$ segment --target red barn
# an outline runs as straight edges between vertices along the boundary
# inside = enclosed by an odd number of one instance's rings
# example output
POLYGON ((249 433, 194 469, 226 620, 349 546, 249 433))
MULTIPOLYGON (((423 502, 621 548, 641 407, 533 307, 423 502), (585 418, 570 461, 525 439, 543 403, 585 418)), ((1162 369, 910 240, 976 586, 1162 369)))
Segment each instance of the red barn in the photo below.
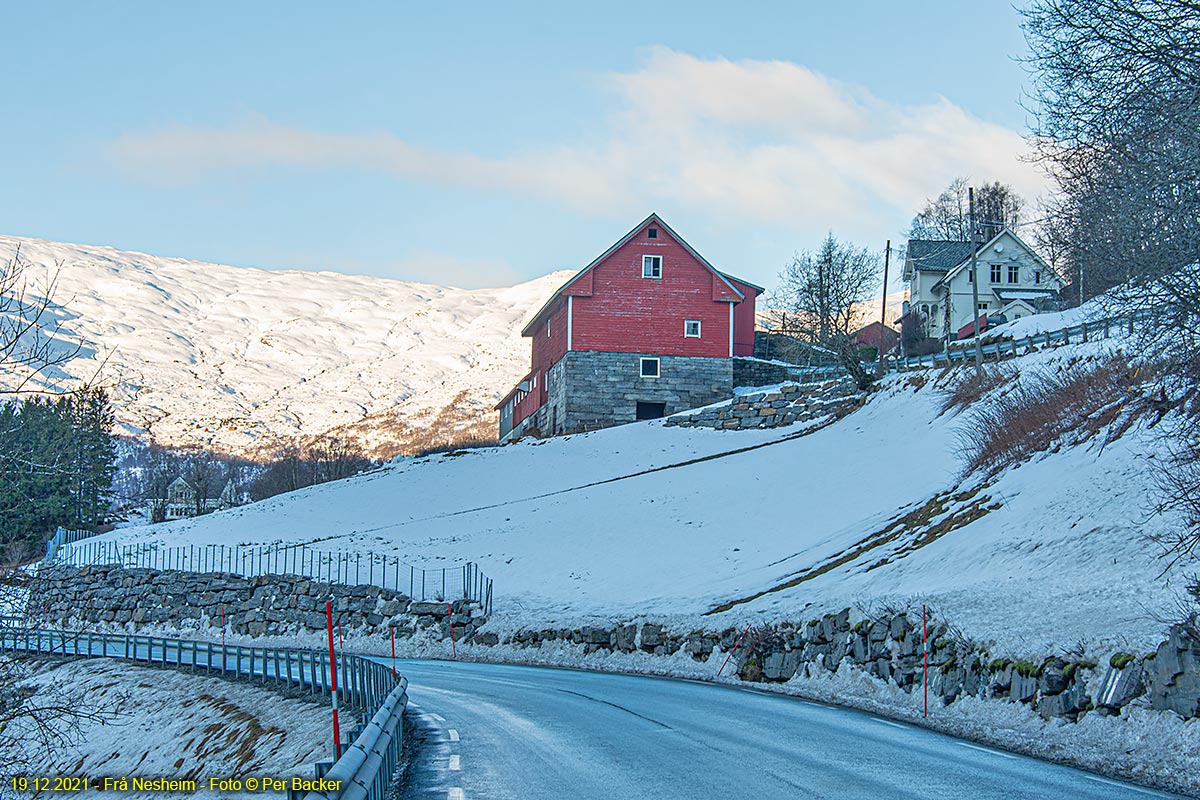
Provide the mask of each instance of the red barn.
POLYGON ((729 398, 733 385, 733 357, 754 355, 755 299, 762 288, 720 272, 653 213, 560 288, 533 317, 521 334, 532 339, 532 371, 499 403, 501 440, 533 429, 549 435, 662 416, 729 398))

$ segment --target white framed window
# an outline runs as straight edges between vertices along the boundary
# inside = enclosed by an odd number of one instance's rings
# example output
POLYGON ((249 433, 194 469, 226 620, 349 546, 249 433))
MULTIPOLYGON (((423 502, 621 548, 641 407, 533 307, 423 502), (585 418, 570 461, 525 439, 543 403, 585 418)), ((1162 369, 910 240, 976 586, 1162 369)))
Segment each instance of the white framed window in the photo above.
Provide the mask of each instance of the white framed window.
POLYGON ((701 338, 701 320, 684 320, 684 334, 685 338, 701 338))
POLYGON ((647 378, 656 378, 660 376, 660 359, 656 357, 642 357, 640 360, 640 377, 647 378))
POLYGON ((967 270, 968 283, 974 283, 975 277, 975 272, 972 268, 967 270))
POLYGON ((984 312, 988 311, 990 307, 988 302, 979 302, 977 308, 978 311, 984 312))
POLYGON ((1016 284, 1020 282, 1020 269, 1018 265, 1008 265, 1008 272, 1007 276, 1009 284, 1016 284))
POLYGON ((1041 284, 1042 280, 1042 275, 1041 271, 1035 271, 1034 276, 1034 284, 1041 284))
POLYGON ((657 279, 662 277, 662 257, 653 255, 643 255, 642 260, 642 278, 648 278, 657 279))

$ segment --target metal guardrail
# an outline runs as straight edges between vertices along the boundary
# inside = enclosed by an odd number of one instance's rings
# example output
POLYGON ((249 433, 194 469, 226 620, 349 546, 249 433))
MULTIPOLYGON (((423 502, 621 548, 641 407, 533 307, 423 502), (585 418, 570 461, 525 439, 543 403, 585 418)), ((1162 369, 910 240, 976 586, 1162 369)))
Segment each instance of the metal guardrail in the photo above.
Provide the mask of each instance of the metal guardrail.
MULTIPOLYGON (((314 694, 330 697, 328 652, 293 648, 249 647, 191 640, 21 627, 0 627, 0 651, 34 653, 75 657, 107 657, 238 678, 277 688, 308 689, 314 694)), ((326 781, 342 780, 337 791, 308 792, 304 800, 382 800, 400 759, 403 736, 403 714, 407 704, 407 678, 393 675, 392 668, 358 655, 339 653, 338 658, 338 699, 373 712, 369 721, 354 732, 352 742, 343 744, 342 755, 325 775, 326 781)))
POLYGON ((1007 350, 1013 356, 1019 355, 1018 348, 1024 348, 1027 352, 1040 345, 1046 347, 1056 344, 1070 344, 1073 340, 1084 343, 1099 338, 1108 338, 1116 331, 1132 334, 1137 323, 1153 317, 1152 313, 1139 313, 1126 316, 1112 317, 1089 321, 1062 329, 1029 335, 1020 339, 1006 339, 965 347, 955 347, 928 355, 886 359, 888 372, 947 366, 974 360, 977 347, 982 357, 995 356, 998 361, 1007 350))
POLYGON ((320 551, 303 545, 215 545, 162 547, 156 543, 119 544, 109 541, 80 543, 76 541, 58 544, 42 563, 70 566, 115 565, 122 567, 203 573, 220 572, 248 577, 267 575, 296 575, 324 582, 348 585, 372 585, 406 594, 410 599, 424 601, 444 601, 462 599, 479 603, 487 615, 492 612, 493 582, 472 562, 453 567, 434 569, 417 568, 402 562, 398 558, 381 554, 320 551))

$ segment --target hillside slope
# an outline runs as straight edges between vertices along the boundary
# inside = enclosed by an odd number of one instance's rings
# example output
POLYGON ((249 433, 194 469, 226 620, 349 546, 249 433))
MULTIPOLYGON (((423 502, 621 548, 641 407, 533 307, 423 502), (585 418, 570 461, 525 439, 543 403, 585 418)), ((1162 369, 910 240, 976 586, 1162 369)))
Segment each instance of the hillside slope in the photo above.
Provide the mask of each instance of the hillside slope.
MULTIPOLYGON (((1142 534, 1167 521, 1147 519, 1152 489, 1142 458, 1159 446, 1154 433, 1137 428, 1103 447, 1095 441, 1042 456, 984 482, 960 481, 956 439, 963 418, 941 413, 937 387, 894 375, 866 406, 833 425, 797 438, 794 429, 736 432, 666 428, 656 421, 557 439, 398 461, 376 472, 203 518, 115 533, 120 540, 179 543, 318 542, 318 548, 385 553, 422 566, 474 560, 496 581, 498 623, 539 625, 591 615, 696 618, 726 604, 730 609, 704 624, 725 625, 732 619, 792 619, 826 609, 924 601, 934 604, 973 634, 1024 649, 1078 641, 1151 645, 1161 636, 1153 614, 1170 608, 1176 587, 1142 534)), ((1021 360, 1023 372, 1096 353, 1071 347, 1021 360)))
POLYGON ((123 431, 174 446, 201 445, 236 453, 252 452, 282 437, 309 436, 344 427, 379 455, 392 455, 436 429, 448 432, 474 426, 492 434, 493 404, 528 370, 529 344, 519 336, 521 323, 565 277, 560 272, 507 289, 467 290, 341 274, 239 268, 95 247, 0 236, 0 260, 11 260, 18 247, 32 287, 40 288, 61 263, 55 302, 61 307, 56 318, 67 338, 84 343, 82 353, 64 368, 70 379, 99 381, 114 387, 114 400, 123 431))

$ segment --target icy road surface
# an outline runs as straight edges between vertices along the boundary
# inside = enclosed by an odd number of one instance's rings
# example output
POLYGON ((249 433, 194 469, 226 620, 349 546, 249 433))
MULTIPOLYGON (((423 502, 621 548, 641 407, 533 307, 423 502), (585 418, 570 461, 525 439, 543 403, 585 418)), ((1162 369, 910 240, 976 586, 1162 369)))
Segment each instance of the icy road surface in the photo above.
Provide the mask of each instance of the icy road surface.
POLYGON ((1005 800, 1177 797, 1034 759, 1006 753, 862 713, 779 696, 714 685, 642 677, 502 665, 406 660, 400 669, 410 680, 411 713, 430 736, 416 758, 403 797, 496 800, 682 798, 769 798, 1005 800))

